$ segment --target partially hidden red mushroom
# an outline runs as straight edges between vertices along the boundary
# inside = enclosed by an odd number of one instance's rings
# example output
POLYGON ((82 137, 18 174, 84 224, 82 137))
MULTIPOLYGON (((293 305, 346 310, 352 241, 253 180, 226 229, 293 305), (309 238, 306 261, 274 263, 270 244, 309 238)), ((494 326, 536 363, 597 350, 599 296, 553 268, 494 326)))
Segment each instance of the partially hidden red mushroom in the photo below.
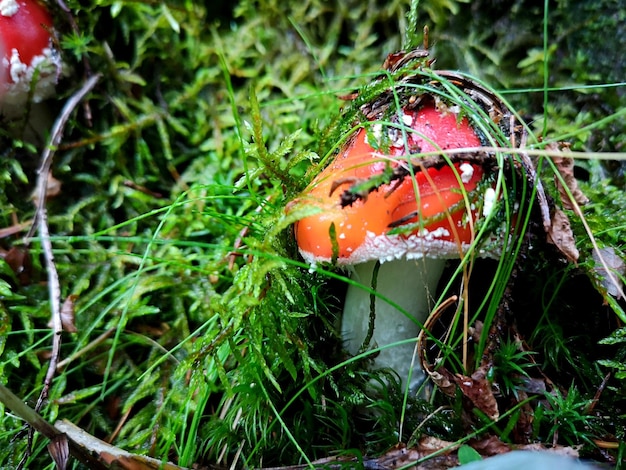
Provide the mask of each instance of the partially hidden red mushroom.
POLYGON ((43 4, 35 0, 0 0, 0 47, 2 70, 0 77, 0 102, 3 112, 23 106, 30 99, 36 103, 50 97, 53 93, 61 71, 61 57, 53 45, 53 24, 51 16, 43 4))
POLYGON ((383 185, 352 204, 342 207, 340 194, 352 184, 382 173, 389 166, 412 165, 419 169, 419 153, 479 147, 482 143, 466 118, 461 117, 449 108, 439 109, 429 99, 420 109, 403 109, 395 126, 386 126, 387 148, 378 152, 370 141, 372 137, 385 141, 381 136, 384 128, 379 124, 369 124, 369 132, 364 128, 359 130, 331 164, 321 172, 295 202, 294 206, 319 209, 315 214, 303 218, 295 223, 295 234, 301 255, 312 265, 329 262, 352 267, 352 279, 367 287, 371 286, 375 264, 381 263, 376 281, 375 322, 371 344, 363 345, 370 323, 370 292, 362 287, 349 285, 344 305, 342 334, 347 350, 355 355, 361 348, 380 347, 380 351, 375 359, 375 366, 394 369, 405 383, 411 377, 409 385, 414 392, 424 380, 420 366, 411 367, 415 343, 403 341, 416 338, 433 305, 437 287, 447 259, 462 257, 474 242, 476 217, 491 210, 494 194, 490 184, 480 185, 484 172, 482 166, 469 162, 447 163, 418 171, 402 180, 383 185))

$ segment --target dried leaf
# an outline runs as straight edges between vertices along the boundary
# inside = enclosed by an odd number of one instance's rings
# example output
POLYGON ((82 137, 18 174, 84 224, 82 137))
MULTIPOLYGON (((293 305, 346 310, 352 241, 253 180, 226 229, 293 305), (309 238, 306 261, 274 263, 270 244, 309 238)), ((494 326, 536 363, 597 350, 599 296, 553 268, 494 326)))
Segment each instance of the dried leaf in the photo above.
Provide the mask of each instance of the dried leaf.
POLYGON ((607 293, 619 300, 623 292, 623 284, 619 277, 626 276, 626 264, 623 258, 619 256, 615 249, 611 247, 594 249, 592 256, 595 264, 594 270, 598 277, 601 285, 605 288, 607 293), (609 276, 605 267, 606 265, 613 275, 609 276), (605 266, 602 262, 604 259, 605 266))
POLYGON ((32 267, 32 261, 29 250, 27 248, 17 247, 11 247, 6 253, 4 257, 6 262, 16 275, 21 285, 27 285, 31 283, 32 267))
POLYGON ((490 383, 486 378, 485 368, 481 367, 473 373, 471 377, 456 374, 457 382, 463 394, 480 410, 493 420, 498 420, 499 414, 496 400, 490 383))
POLYGON ((120 470, 156 470, 161 467, 156 467, 154 462, 142 460, 142 456, 134 456, 130 457, 123 455, 117 457, 106 452, 102 452, 100 455, 101 459, 108 463, 109 463, 111 469, 120 470))
POLYGON ((69 447, 69 443, 66 435, 58 435, 51 439, 51 440, 47 447, 50 454, 53 459, 54 460, 58 470, 66 470, 69 459, 70 454, 69 447))
POLYGON ((459 444, 456 442, 452 442, 443 440, 436 437, 430 436, 423 436, 419 441, 417 445, 417 450, 423 453, 427 454, 444 450, 449 453, 459 448, 459 444))
POLYGON ((478 343, 479 342, 483 332, 484 324, 482 321, 478 320, 474 323, 474 325, 469 327, 468 333, 472 340, 478 343))
POLYGON ((528 394, 522 390, 519 389, 515 397, 515 406, 519 407, 519 417, 514 426, 510 439, 519 444, 527 444, 534 441, 533 436, 534 410, 528 399, 528 394))
POLYGON ((60 194, 62 185, 61 181, 53 177, 51 173, 49 173, 48 176, 46 188, 46 194, 47 198, 55 197, 60 194))
MULTIPOLYGON (((421 443, 416 447, 407 448, 404 444, 398 444, 379 457, 373 458, 367 457, 357 460, 357 458, 344 456, 323 458, 312 462, 316 468, 320 467, 331 468, 360 468, 384 470, 402 469, 419 470, 445 470, 453 467, 457 467, 459 463, 456 455, 452 453, 446 453, 430 457, 432 453, 436 451, 449 448, 453 450, 450 443, 436 438, 424 438, 431 443, 421 443), (430 458, 416 465, 414 463, 426 457, 430 458), (421 447, 430 449, 428 450, 419 449, 421 447)), ((311 466, 310 465, 296 465, 274 468, 286 470, 303 470, 311 466)))
POLYGON ((488 435, 478 440, 473 440, 471 443, 471 447, 478 451, 481 455, 486 456, 491 456, 506 453, 512 450, 509 445, 505 443, 496 436, 492 435, 488 435))
MULTIPOLYGON (((383 455, 373 460, 368 460, 367 468, 395 469, 406 468, 413 470, 427 470, 446 469, 458 466, 458 458, 454 455, 439 455, 429 459, 415 466, 411 466, 412 463, 420 460, 438 450, 444 449, 451 445, 451 443, 428 437, 431 442, 425 446, 430 449, 426 451, 420 450, 420 445, 416 448, 408 448, 402 444, 393 447, 383 455), (438 445, 433 446, 433 441, 439 441, 438 445), (375 468, 372 464, 376 464, 375 468)), ((453 450, 451 446, 449 450, 453 450)))
POLYGON ((565 213, 559 209, 555 209, 551 218, 551 224, 547 236, 548 242, 554 244, 560 252, 564 254, 569 261, 576 262, 579 257, 579 252, 575 244, 575 239, 571 228, 569 219, 565 213))
POLYGON ((444 393, 449 396, 454 397, 456 393, 456 380, 453 375, 443 368, 436 371, 432 371, 428 368, 423 369, 428 373, 431 379, 438 389, 444 393))
POLYGON ((63 330, 67 332, 74 333, 78 331, 75 325, 74 319, 75 317, 75 302, 79 296, 73 294, 68 296, 62 305, 60 315, 61 313, 61 321, 63 330))
MULTIPOLYGON (((56 196, 60 194, 62 185, 61 181, 57 179, 49 172, 46 183, 46 193, 45 191, 46 198, 51 198, 56 196)), ((39 204, 39 196, 36 190, 31 197, 35 205, 38 206, 39 204)))
MULTIPOLYGON (((74 322, 75 314, 74 306, 75 302, 78 297, 77 295, 69 295, 63 303, 61 307, 60 316, 61 314, 61 322, 63 330, 70 333, 74 333, 78 331, 76 327, 74 322)), ((52 320, 48 324, 48 328, 52 328, 52 320)))
POLYGON ((579 450, 573 447, 556 445, 556 446, 547 447, 543 444, 539 443, 533 443, 535 444, 530 444, 516 447, 517 450, 534 451, 543 451, 562 456, 577 458, 579 457, 579 450))
MULTIPOLYGON (((579 187, 576 179, 574 175, 574 160, 569 156, 552 156, 551 158, 557 168, 562 180, 555 175, 555 182, 561 198, 561 202, 564 209, 573 209, 572 199, 579 205, 587 204, 589 200, 579 187), (563 186, 562 181, 566 184, 567 189, 563 186)), ((546 146, 546 150, 557 152, 569 153, 568 145, 563 143, 553 143, 546 146)))

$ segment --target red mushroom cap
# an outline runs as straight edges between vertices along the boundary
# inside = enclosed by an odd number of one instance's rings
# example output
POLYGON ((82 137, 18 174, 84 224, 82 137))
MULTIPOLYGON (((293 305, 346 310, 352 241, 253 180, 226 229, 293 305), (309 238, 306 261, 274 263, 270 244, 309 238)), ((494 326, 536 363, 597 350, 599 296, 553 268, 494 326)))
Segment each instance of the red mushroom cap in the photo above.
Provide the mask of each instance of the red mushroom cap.
POLYGON ((43 4, 35 0, 0 0, 0 52, 2 67, 0 94, 0 100, 14 104, 20 104, 25 102, 30 93, 31 82, 35 76, 38 81, 32 96, 34 101, 40 101, 49 96, 53 92, 61 67, 61 61, 58 53, 52 45, 51 35, 53 28, 52 18, 43 4))
POLYGON ((337 181, 363 180, 382 172, 390 158, 394 166, 407 162, 406 147, 413 153, 480 146, 480 140, 465 118, 461 119, 451 111, 440 111, 430 104, 416 110, 403 110, 402 121, 414 131, 406 133, 406 140, 399 131, 397 141, 392 143, 385 155, 376 152, 368 141, 366 129, 359 130, 346 148, 311 184, 294 204, 318 207, 320 212, 302 219, 295 224, 295 233, 301 254, 310 263, 336 260, 337 264, 350 265, 375 259, 384 261, 404 257, 410 258, 427 257, 449 258, 458 256, 473 242, 473 221, 477 210, 473 207, 465 207, 464 201, 467 193, 474 190, 484 174, 480 165, 457 163, 437 168, 432 167, 417 173, 414 178, 405 178, 401 183, 384 185, 361 200, 342 208, 340 202, 342 187, 330 193, 337 181), (407 227, 395 233, 389 233, 392 226, 407 227), (334 225, 335 241, 331 236, 331 225, 334 225))

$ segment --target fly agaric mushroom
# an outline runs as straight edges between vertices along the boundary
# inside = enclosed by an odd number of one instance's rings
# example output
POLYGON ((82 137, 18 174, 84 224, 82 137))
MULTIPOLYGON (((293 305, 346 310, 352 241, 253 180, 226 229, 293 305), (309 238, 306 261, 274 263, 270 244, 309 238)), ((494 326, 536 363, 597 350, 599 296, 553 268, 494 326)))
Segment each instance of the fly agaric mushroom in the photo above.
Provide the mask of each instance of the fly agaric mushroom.
POLYGON ((377 346, 382 348, 375 359, 375 366, 394 369, 404 382, 410 377, 409 388, 414 393, 424 379, 420 365, 411 370, 414 343, 392 344, 416 337, 431 310, 438 283, 448 258, 462 258, 474 241, 474 223, 480 211, 490 212, 493 202, 492 183, 480 184, 484 175, 482 166, 468 161, 450 162, 418 170, 420 159, 413 154, 480 147, 481 141, 467 119, 427 98, 420 107, 405 106, 395 120, 395 126, 387 126, 388 149, 378 152, 370 140, 374 137, 383 141, 381 124, 372 124, 370 133, 364 128, 360 129, 330 166, 318 175, 295 203, 299 207, 316 208, 318 212, 298 220, 295 225, 295 233, 300 253, 306 261, 313 265, 323 262, 352 267, 354 280, 367 287, 374 286, 378 294, 375 301, 375 320, 371 344, 363 344, 370 329, 370 292, 361 286, 350 284, 345 299, 342 324, 342 334, 347 350, 354 355, 363 347, 377 346), (411 176, 389 184, 384 184, 352 204, 344 207, 338 187, 380 175, 386 168, 412 165, 417 168, 411 176), (377 262, 381 263, 374 284, 372 279, 377 262))
POLYGON ((0 103, 3 114, 19 115, 30 98, 36 104, 52 95, 61 71, 61 59, 57 50, 53 47, 51 34, 53 30, 52 18, 43 4, 36 0, 0 0, 0 44, 2 71, 0 78, 0 103))

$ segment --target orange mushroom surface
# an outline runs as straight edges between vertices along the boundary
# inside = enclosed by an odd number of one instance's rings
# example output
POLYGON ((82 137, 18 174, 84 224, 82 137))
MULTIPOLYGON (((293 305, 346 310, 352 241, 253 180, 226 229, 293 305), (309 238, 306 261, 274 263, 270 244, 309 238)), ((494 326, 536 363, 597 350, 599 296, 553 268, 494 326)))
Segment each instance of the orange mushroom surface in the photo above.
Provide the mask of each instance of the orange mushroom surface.
POLYGON ((374 259, 386 261, 403 257, 412 258, 433 256, 437 258, 458 256, 473 240, 473 221, 476 210, 471 203, 466 207, 467 193, 473 191, 484 174, 480 165, 461 163, 425 169, 399 182, 386 184, 349 206, 341 207, 340 194, 352 184, 382 173, 389 163, 394 167, 410 164, 419 164, 419 157, 408 158, 407 154, 476 147, 482 144, 466 118, 461 119, 451 111, 440 111, 431 103, 417 110, 403 110, 402 121, 407 126, 405 134, 396 128, 389 127, 390 144, 383 154, 379 152, 368 142, 374 132, 381 129, 373 125, 369 134, 365 129, 359 130, 342 153, 315 179, 295 203, 319 208, 319 212, 298 221, 295 225, 295 234, 301 254, 309 263, 336 260, 337 264, 351 265, 374 259), (393 234, 389 233, 393 226, 408 227, 393 234))

